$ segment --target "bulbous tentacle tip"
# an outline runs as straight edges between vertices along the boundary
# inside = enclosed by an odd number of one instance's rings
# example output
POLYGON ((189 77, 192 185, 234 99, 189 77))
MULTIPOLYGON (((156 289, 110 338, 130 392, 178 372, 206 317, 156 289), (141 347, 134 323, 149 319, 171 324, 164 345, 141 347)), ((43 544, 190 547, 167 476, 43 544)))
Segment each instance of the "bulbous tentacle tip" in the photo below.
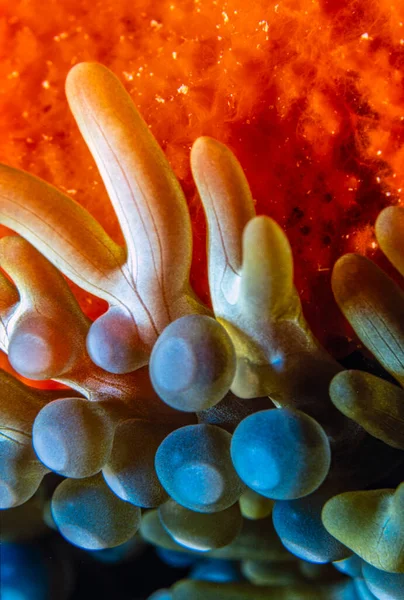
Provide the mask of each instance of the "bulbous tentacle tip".
POLYGON ((196 167, 198 160, 207 158, 211 160, 212 162, 220 157, 220 154, 225 154, 229 155, 231 152, 227 146, 221 142, 209 136, 199 136, 194 142, 191 148, 191 156, 190 154, 191 165, 196 167))
POLYGON ((385 600, 401 600, 404 596, 404 574, 392 573, 388 573, 376 568, 368 563, 363 562, 361 572, 359 576, 363 577, 362 581, 374 596, 375 598, 385 600))
POLYGON ((332 287, 335 298, 340 308, 365 346, 373 353, 384 368, 400 381, 404 381, 404 326, 404 293, 396 283, 383 271, 376 264, 365 257, 355 254, 349 254, 340 258, 335 265, 332 277, 332 287))
POLYGON ((241 496, 239 500, 240 508, 242 516, 246 519, 253 520, 259 520, 268 517, 272 512, 274 504, 274 501, 259 494, 251 489, 248 488, 241 496))
POLYGON ((154 466, 155 454, 161 442, 171 430, 167 427, 139 419, 128 419, 118 425, 115 434, 114 442, 110 457, 103 469, 104 478, 111 489, 118 497, 132 504, 146 508, 155 508, 169 498, 159 481, 154 466))
POLYGON ((230 338, 225 329, 213 318, 203 315, 188 315, 173 322, 163 331, 153 348, 150 360, 150 374, 152 383, 159 396, 168 404, 176 409, 191 412, 197 412, 212 407, 224 398, 230 387, 234 377, 236 366, 236 359, 234 347, 230 338))
POLYGON ((18 477, 18 481, 11 481, 6 478, 2 479, 0 477, 0 510, 6 510, 19 507, 24 504, 33 497, 38 490, 44 476, 44 473, 38 476, 28 476, 25 481, 21 481, 22 476, 20 472, 18 477))
POLYGON ((179 504, 191 510, 204 513, 211 513, 223 510, 234 504, 239 498, 245 487, 239 478, 232 464, 230 454, 231 435, 218 427, 210 425, 201 424, 186 426, 178 429, 166 437, 160 445, 156 453, 155 464, 157 475, 161 483, 171 497, 179 504))
MULTIPOLYGON (((16 371, 29 379, 40 380, 59 377, 72 367, 73 363, 82 355, 88 323, 64 278, 51 263, 23 238, 15 236, 8 236, 0 240, 0 261, 2 266, 12 278, 19 296, 18 301, 8 311, 6 304, 3 316, 7 339, 3 343, 8 352, 10 362, 16 371)), ((12 292, 6 289, 6 294, 12 292)))
POLYGON ((89 401, 82 398, 62 398, 49 403, 38 413, 33 426, 33 446, 40 460, 51 470, 67 477, 80 478, 89 477, 99 472, 106 463, 111 452, 115 428, 113 415, 99 403, 89 401))
POLYGON ((38 489, 45 475, 49 471, 36 458, 28 439, 18 440, 11 437, 4 436, 4 429, 3 427, 1 433, 0 462, 0 510, 12 508, 22 505, 33 496, 38 489))
POLYGON ((393 573, 404 573, 404 534, 403 509, 404 485, 402 484, 396 489, 382 489, 348 492, 337 495, 327 501, 322 511, 322 522, 329 533, 367 562, 379 569, 393 573))
POLYGON ((375 226, 376 238, 383 252, 400 273, 404 276, 404 208, 401 206, 391 206, 382 210, 376 220, 375 226))
POLYGON ((399 387, 378 377, 362 371, 347 370, 341 372, 334 377, 330 385, 330 396, 333 403, 342 413, 362 426, 368 433, 381 440, 388 445, 398 449, 404 450, 404 391, 399 387))
POLYGON ((18 497, 13 488, 8 482, 3 480, 4 481, 0 481, 0 509, 5 510, 3 509, 13 508, 19 504, 18 497))
POLYGON ((279 225, 272 219, 266 216, 256 216, 248 222, 243 233, 243 258, 241 292, 240 299, 246 310, 265 318, 277 319, 281 317, 296 318, 300 312, 300 303, 293 285, 293 261, 291 248, 288 239, 279 225))
POLYGON ((9 341, 8 352, 10 363, 15 370, 24 377, 34 380, 45 380, 59 377, 72 366, 74 359, 74 343, 68 330, 65 336, 61 336, 59 324, 52 319, 27 315, 17 323, 13 330, 9 341))
POLYGON ((338 301, 343 301, 348 295, 353 293, 361 288, 360 275, 370 261, 366 257, 353 253, 348 253, 339 258, 334 265, 333 269, 331 282, 334 295, 338 301))
POLYGON ((186 548, 192 550, 204 552, 223 547, 232 542, 240 532, 242 524, 242 519, 239 507, 237 503, 222 511, 210 514, 196 513, 178 504, 174 501, 170 499, 159 507, 159 515, 163 526, 175 541, 186 548))
POLYGON ((109 489, 101 475, 79 480, 68 479, 61 483, 56 490, 52 499, 52 515, 62 535, 73 544, 88 550, 97 550, 114 547, 122 544, 129 540, 135 534, 139 527, 141 514, 139 508, 121 500, 109 489))
POLYGON ((86 344, 88 353, 93 362, 100 367, 111 373, 118 374, 125 374, 136 370, 148 364, 151 348, 151 344, 144 343, 140 337, 139 330, 131 315, 113 306, 107 312, 92 323, 87 336, 86 344))
POLYGON ((295 500, 276 502, 272 514, 274 527, 283 545, 293 554, 299 558, 313 563, 322 564, 340 560, 351 555, 351 551, 338 536, 333 536, 323 524, 321 515, 323 507, 330 495, 320 489, 309 496, 295 500))
POLYGON ((65 84, 66 89, 83 78, 87 79, 90 74, 95 71, 103 71, 110 72, 107 68, 101 64, 95 61, 84 61, 76 64, 71 67, 67 74, 65 84))
POLYGON ((245 418, 238 426, 233 435, 231 445, 231 455, 234 466, 241 480, 251 489, 265 497, 277 500, 289 500, 307 496, 315 491, 324 481, 328 474, 331 462, 331 454, 329 441, 324 431, 316 421, 301 411, 286 409, 270 409, 255 413, 245 418))

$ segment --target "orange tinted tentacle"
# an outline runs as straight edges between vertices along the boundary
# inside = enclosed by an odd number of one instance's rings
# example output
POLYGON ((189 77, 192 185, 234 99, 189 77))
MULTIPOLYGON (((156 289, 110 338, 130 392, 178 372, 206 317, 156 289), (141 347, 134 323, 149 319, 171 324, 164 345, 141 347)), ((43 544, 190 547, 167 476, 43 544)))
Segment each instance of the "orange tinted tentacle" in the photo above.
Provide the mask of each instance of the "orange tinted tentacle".
POLYGON ((52 186, 32 175, 5 165, 0 165, 0 222, 20 234, 34 246, 68 277, 84 289, 109 301, 111 297, 109 292, 116 282, 116 270, 124 262, 124 250, 113 242, 94 218, 79 204, 52 186))
POLYGON ((131 273, 140 297, 154 309, 153 317, 160 329, 159 321, 166 323, 170 313, 170 301, 183 291, 189 276, 192 243, 190 219, 182 190, 164 154, 117 77, 102 65, 94 63, 80 63, 70 71, 66 84, 66 92, 70 106, 81 132, 93 155, 105 184, 125 238, 129 255, 131 273), (157 308, 166 315, 158 316, 157 308))

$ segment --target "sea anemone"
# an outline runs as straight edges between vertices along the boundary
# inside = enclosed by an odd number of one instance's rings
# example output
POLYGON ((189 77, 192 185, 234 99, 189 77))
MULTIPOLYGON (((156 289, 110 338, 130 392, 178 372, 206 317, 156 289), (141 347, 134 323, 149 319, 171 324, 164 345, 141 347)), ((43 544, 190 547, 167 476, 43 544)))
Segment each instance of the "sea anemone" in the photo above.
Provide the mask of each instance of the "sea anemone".
MULTIPOLYGON (((183 192, 163 153, 120 82, 107 68, 93 62, 73 66, 66 83, 67 97, 78 126, 97 163, 125 239, 125 248, 115 243, 88 212, 68 196, 30 174, 4 165, 0 166, 0 221, 22 237, 4 237, 0 243, 0 263, 6 274, 0 279, 0 343, 16 372, 30 380, 55 380, 75 391, 37 390, 3 372, 0 411, 1 436, 0 505, 3 510, 21 505, 34 494, 48 470, 66 477, 52 495, 52 517, 63 535, 74 544, 93 551, 125 543, 140 529, 144 538, 157 545, 255 561, 290 560, 287 550, 304 560, 320 564, 348 559, 353 552, 380 570, 404 573, 403 534, 400 517, 402 488, 367 490, 403 464, 402 389, 366 373, 347 371, 320 345, 308 326, 293 279, 292 252, 285 233, 272 218, 255 215, 253 199, 243 171, 229 148, 210 137, 198 137, 191 150, 191 169, 204 208, 208 229, 208 273, 212 310, 199 299, 189 284, 192 244, 190 220, 183 192), (63 275, 109 304, 107 312, 92 322, 83 314, 63 275), (141 509, 154 509, 141 517, 141 509)), ((342 257, 334 269, 333 290, 338 304, 364 344, 398 383, 403 383, 403 292, 367 258, 350 255, 342 257)), ((393 206, 380 214, 376 228, 378 242, 392 263, 404 274, 404 210, 393 206)), ((184 582, 173 593, 173 598, 217 598, 207 584, 184 582)), ((256 598, 253 586, 231 584, 219 597, 256 598)), ((253 563, 246 568, 251 581, 265 578, 253 563)), ((301 598, 313 598, 313 587, 302 585, 301 598)))

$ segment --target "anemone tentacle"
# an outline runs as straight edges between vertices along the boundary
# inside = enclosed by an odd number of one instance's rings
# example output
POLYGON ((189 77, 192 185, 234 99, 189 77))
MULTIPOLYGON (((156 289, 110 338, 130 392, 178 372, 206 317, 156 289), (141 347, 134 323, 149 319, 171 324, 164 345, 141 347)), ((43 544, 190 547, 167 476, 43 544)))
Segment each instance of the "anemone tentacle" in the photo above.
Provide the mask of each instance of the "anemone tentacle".
MULTIPOLYGON (((270 217, 256 216, 252 195, 242 168, 229 148, 209 137, 198 138, 191 149, 191 167, 208 223, 209 281, 213 312, 195 295, 189 283, 192 243, 190 220, 183 192, 163 153, 117 78, 103 66, 86 62, 71 69, 66 86, 69 105, 102 176, 123 233, 125 248, 115 243, 94 218, 77 203, 48 184, 24 172, 0 164, 0 221, 23 237, 6 237, 0 241, 0 264, 12 281, 0 273, 0 345, 19 374, 34 380, 52 379, 70 387, 66 392, 34 390, 6 374, 1 374, 0 413, 0 501, 2 507, 18 505, 32 496, 49 469, 68 478, 55 491, 51 507, 58 528, 74 545, 95 549, 125 543, 140 527, 140 508, 161 508, 145 515, 141 527, 143 538, 170 549, 199 548, 225 558, 292 560, 278 538, 294 555, 320 562, 345 559, 352 549, 370 561, 376 533, 383 548, 388 536, 397 536, 391 556, 373 565, 403 571, 401 510, 402 490, 364 490, 403 463, 403 387, 343 367, 321 347, 305 319, 294 282, 292 249, 282 228, 270 217), (63 275, 110 304, 108 311, 92 322, 83 314, 63 275), (351 528, 364 519, 370 547, 364 550, 351 528), (343 507, 350 518, 340 530, 335 526, 343 507), (367 515, 358 515, 359 506, 368 506, 367 515), (273 507, 275 530, 270 516, 273 507)), ((333 276, 333 290, 339 305, 365 345, 399 385, 404 382, 403 292, 377 267, 365 258, 349 255, 338 260, 333 276)), ((387 256, 403 275, 404 210, 393 206, 382 213, 375 225, 378 239, 387 256)), ((251 563, 243 570, 250 578, 270 577, 270 570, 251 563)))

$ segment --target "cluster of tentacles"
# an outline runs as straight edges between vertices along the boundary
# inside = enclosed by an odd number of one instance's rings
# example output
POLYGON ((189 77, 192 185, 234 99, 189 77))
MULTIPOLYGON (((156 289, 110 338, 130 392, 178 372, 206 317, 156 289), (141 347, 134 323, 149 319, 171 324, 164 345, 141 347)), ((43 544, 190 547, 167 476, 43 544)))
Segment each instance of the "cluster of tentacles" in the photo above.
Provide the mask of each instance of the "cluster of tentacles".
MULTIPOLYGON (((0 279, 0 343, 16 372, 31 380, 57 380, 75 392, 33 389, 3 371, 0 401, 0 508, 18 507, 34 495, 49 470, 65 477, 52 496, 52 517, 63 535, 74 544, 92 550, 117 546, 131 539, 139 528, 145 539, 161 547, 247 561, 246 572, 250 582, 277 586, 276 597, 358 598, 363 586, 377 598, 398 598, 404 587, 404 488, 378 489, 387 474, 401 471, 404 459, 404 335, 404 299, 402 290, 372 262, 358 255, 346 255, 337 262, 333 275, 333 291, 339 306, 365 346, 371 351, 394 382, 360 371, 345 370, 317 342, 306 323, 293 281, 292 253, 285 234, 271 218, 255 216, 253 199, 241 168, 229 149, 211 138, 198 138, 191 151, 191 166, 208 222, 209 281, 213 312, 196 297, 189 284, 192 236, 186 201, 164 155, 118 80, 104 66, 80 63, 69 73, 66 89, 70 107, 99 168, 125 238, 125 249, 113 242, 87 211, 61 192, 27 173, 0 165, 0 222, 21 235, 0 240, 0 263, 6 274, 0 279), (338 567, 356 580, 319 585, 316 589, 297 573, 294 556, 313 563, 339 562, 338 567), (63 275, 109 304, 108 311, 92 323, 84 316, 63 275), (279 583, 276 573, 288 582, 287 592, 279 583)), ((377 241, 390 261, 404 276, 404 209, 394 206, 383 211, 376 224, 377 241)), ((178 584, 165 598, 262 598, 267 590, 244 584, 229 584, 218 593, 217 586, 193 581, 178 584)))

